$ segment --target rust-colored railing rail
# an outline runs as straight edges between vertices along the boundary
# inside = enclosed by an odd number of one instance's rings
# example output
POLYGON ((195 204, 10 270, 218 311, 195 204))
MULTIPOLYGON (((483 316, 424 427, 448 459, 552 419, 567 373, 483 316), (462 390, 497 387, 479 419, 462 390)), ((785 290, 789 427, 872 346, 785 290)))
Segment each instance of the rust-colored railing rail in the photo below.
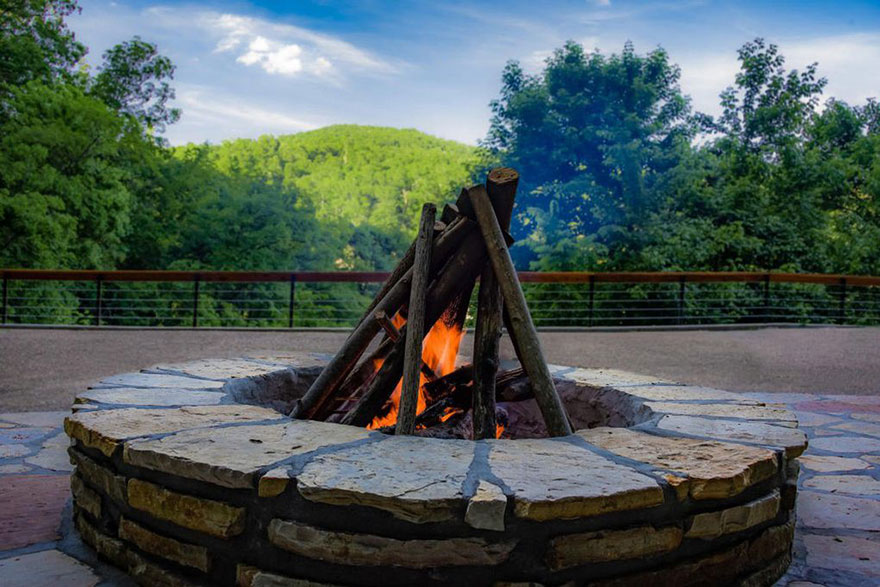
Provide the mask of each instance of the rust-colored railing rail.
MULTIPOLYGON (((880 322, 880 283, 879 276, 761 272, 519 272, 539 325, 673 324, 704 323, 712 320, 725 321, 724 310, 734 317, 733 321, 747 322, 783 320, 871 323, 880 322), (810 298, 770 292, 773 284, 820 287, 821 293, 810 292, 810 298), (749 289, 734 290, 745 297, 735 311, 730 292, 720 283, 749 289), (660 289, 647 293, 622 290, 651 284, 660 289), (700 284, 720 284, 715 290, 700 289, 700 284), (802 309, 796 316, 789 311, 793 304, 802 309), (854 291, 860 292, 854 300, 847 297, 854 291)), ((322 284, 377 284, 388 278, 386 272, 278 272, 244 271, 61 270, 3 269, 0 308, 0 323, 53 323, 45 293, 38 283, 57 282, 56 289, 65 282, 76 283, 77 290, 66 290, 74 322, 82 325, 88 319, 94 324, 143 322, 169 325, 170 318, 157 309, 164 303, 173 310, 174 325, 200 326, 200 316, 212 311, 200 305, 200 299, 224 301, 227 312, 242 301, 233 294, 250 284, 273 284, 272 299, 247 298, 238 318, 228 318, 235 325, 267 322, 275 326, 293 327, 298 313, 297 286, 314 288, 322 284), (124 282, 165 284, 177 288, 173 292, 140 298, 130 292, 124 295, 117 290, 124 282), (180 290, 188 283, 189 292, 180 290)), ((346 325, 356 315, 366 293, 344 299, 326 295, 318 301, 306 290, 307 307, 300 303, 305 313, 298 321, 303 326, 328 324, 322 313, 335 316, 339 325, 346 325)), ((212 313, 214 323, 225 324, 212 313)))

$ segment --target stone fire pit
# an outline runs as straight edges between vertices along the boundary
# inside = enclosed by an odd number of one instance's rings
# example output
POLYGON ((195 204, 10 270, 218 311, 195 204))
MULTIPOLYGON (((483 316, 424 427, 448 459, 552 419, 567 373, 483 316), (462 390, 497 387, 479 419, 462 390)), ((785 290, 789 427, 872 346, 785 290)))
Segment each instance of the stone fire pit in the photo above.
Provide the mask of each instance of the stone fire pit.
POLYGON ((64 428, 72 440, 74 520, 84 541, 144 585, 168 585, 503 585, 511 583, 625 585, 770 585, 785 572, 790 559, 798 462, 807 442, 792 413, 714 389, 682 385, 624 372, 553 367, 554 377, 575 383, 563 396, 579 432, 566 438, 467 440, 390 436, 351 426, 291 419, 283 415, 314 379, 326 359, 304 353, 161 365, 143 372, 112 377, 80 395, 64 428))

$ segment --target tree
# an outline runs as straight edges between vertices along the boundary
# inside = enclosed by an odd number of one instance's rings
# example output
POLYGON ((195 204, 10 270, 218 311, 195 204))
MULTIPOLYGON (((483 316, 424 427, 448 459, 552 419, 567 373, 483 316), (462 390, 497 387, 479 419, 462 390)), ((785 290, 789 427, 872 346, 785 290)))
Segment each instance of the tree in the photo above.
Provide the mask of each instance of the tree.
MULTIPOLYGON (((560 248, 560 239, 572 240, 561 249, 584 248, 615 255, 629 251, 641 223, 662 199, 654 188, 659 178, 676 164, 687 147, 693 129, 688 102, 678 87, 679 71, 661 48, 641 57, 628 42, 620 54, 604 55, 597 51, 588 53, 577 43, 568 42, 548 59, 542 74, 527 76, 517 62, 510 62, 503 72, 500 97, 491 104, 493 116, 486 144, 503 162, 519 169, 522 179, 514 236, 527 238, 528 247, 545 253, 560 248)), ((518 255, 521 264, 528 256, 521 246, 518 255)))
POLYGON ((150 132, 162 133, 167 125, 176 122, 180 116, 180 110, 168 107, 168 102, 174 99, 175 93, 169 82, 173 78, 175 67, 170 59, 159 54, 156 45, 145 41, 136 36, 131 40, 118 44, 104 53, 103 62, 89 84, 90 92, 116 111, 133 117, 150 132))

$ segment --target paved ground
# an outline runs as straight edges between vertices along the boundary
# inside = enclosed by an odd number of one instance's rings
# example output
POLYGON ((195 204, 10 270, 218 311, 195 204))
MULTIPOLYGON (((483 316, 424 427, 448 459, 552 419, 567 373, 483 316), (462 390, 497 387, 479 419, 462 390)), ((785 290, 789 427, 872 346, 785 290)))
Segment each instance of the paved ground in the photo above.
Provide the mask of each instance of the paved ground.
MULTIPOLYGON (((681 330, 613 332, 543 332, 541 336, 549 362, 576 366, 617 368, 646 373, 680 381, 738 391, 789 392, 880 395, 880 328, 770 328, 753 330, 681 330)), ((0 329, 0 411, 59 410, 69 407, 75 391, 107 376, 163 362, 212 357, 234 357, 250 352, 308 348, 315 351, 334 352, 347 335, 341 332, 128 330, 0 329)), ((505 358, 512 358, 510 344, 504 344, 505 358)), ((470 348, 471 341, 466 338, 463 349, 470 348)))

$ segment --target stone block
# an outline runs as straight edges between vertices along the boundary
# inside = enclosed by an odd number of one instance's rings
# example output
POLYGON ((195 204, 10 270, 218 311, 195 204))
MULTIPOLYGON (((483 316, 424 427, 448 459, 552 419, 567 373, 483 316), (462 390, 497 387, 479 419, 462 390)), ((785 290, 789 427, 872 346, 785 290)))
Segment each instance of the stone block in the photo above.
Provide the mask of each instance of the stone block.
POLYGON ((338 587, 338 586, 301 579, 288 577, 266 572, 252 566, 239 564, 237 567, 236 578, 236 585, 239 587, 338 587))
POLYGON ((360 505, 387 511, 397 518, 414 523, 432 522, 452 519, 464 505, 463 484, 472 461, 475 444, 471 441, 395 436, 380 441, 346 449, 315 457, 297 477, 297 490, 308 500, 335 505, 360 505))
POLYGON ((104 465, 100 464, 74 448, 70 448, 68 452, 78 472, 86 482, 97 488, 114 501, 121 503, 127 503, 126 490, 127 482, 125 477, 116 474, 104 465))
POLYGON ((658 468, 685 474, 687 481, 666 479, 677 487, 682 484, 693 499, 720 499, 737 495, 750 486, 773 476, 777 470, 777 461, 775 453, 768 449, 704 440, 658 436, 630 429, 602 427, 577 432, 587 441, 604 449, 630 459, 637 460, 658 468))
POLYGON ((125 463, 230 488, 254 488, 255 478, 260 470, 291 457, 312 452, 321 448, 366 439, 370 433, 362 428, 322 422, 285 419, 275 423, 247 426, 226 427, 222 431, 206 428, 183 431, 159 439, 135 440, 126 444, 123 455, 125 463))
POLYGON ((538 521, 585 517, 613 512, 653 507, 663 503, 663 492, 657 481, 627 466, 615 463, 589 450, 565 441, 549 439, 523 439, 514 441, 490 440, 489 464, 493 473, 511 489, 514 502, 514 512, 519 517, 538 521))
POLYGON ((498 531, 504 531, 504 519, 507 503, 507 499, 501 488, 482 479, 478 484, 475 494, 468 502, 465 517, 465 522, 474 528, 498 531))
POLYGON ((713 440, 739 441, 751 444, 778 447, 785 449, 787 458, 795 458, 804 452, 807 447, 807 439, 804 433, 798 429, 751 421, 739 421, 715 419, 683 415, 668 415, 662 417, 657 426, 661 429, 713 440))
POLYGON ((655 413, 698 416, 703 416, 749 420, 765 420, 783 423, 789 422, 796 424, 797 420, 796 416, 788 410, 762 405, 744 405, 713 403, 685 403, 663 402, 648 402, 644 404, 655 413))
POLYGON ((120 518, 118 534, 120 538, 134 544, 143 551, 172 561, 184 566, 192 567, 206 573, 209 568, 209 557, 207 549, 202 546, 184 543, 151 531, 125 518, 120 518))
POLYGON ((546 556, 547 565, 554 571, 581 565, 588 564, 648 557, 675 550, 681 544, 683 533, 680 527, 674 526, 657 529, 651 525, 621 530, 606 530, 561 536, 554 538, 550 541, 546 556))
POLYGON ((200 532, 223 539, 238 535, 245 529, 245 509, 233 506, 223 502, 201 498, 172 491, 151 483, 137 479, 130 479, 128 483, 128 496, 130 505, 157 518, 200 532))
POLYGON ((225 385, 223 381, 208 380, 169 374, 160 374, 139 372, 116 375, 103 379, 95 388, 116 387, 151 388, 203 389, 218 389, 225 385))
POLYGON ((221 403, 226 395, 221 392, 187 389, 155 389, 133 388, 105 388, 88 390, 77 394, 76 400, 77 404, 87 404, 92 402, 125 406, 179 406, 216 405, 221 403))
POLYGON ((318 528, 295 522, 273 519, 269 526, 269 539, 275 545, 290 552, 310 558, 338 564, 370 566, 394 566, 417 569, 452 566, 478 566, 497 565, 507 560, 516 543, 512 541, 490 543, 480 538, 452 538, 433 540, 401 540, 374 535, 342 533, 318 528))
POLYGON ((780 506, 780 496, 777 490, 770 495, 760 498, 745 504, 718 511, 700 513, 694 516, 685 537, 711 540, 723 535, 742 531, 772 519, 778 514, 780 506))
POLYGON ((85 445, 99 450, 109 457, 127 439, 158 434, 171 433, 194 428, 208 427, 218 424, 251 421, 274 420, 285 418, 276 411, 255 406, 237 405, 193 406, 176 409, 148 409, 128 408, 87 412, 80 411, 66 418, 64 422, 65 432, 85 445))
POLYGON ((102 505, 100 495, 85 485, 81 478, 77 475, 70 476, 70 484, 73 497, 75 504, 80 508, 86 511, 96 519, 100 519, 102 505))

